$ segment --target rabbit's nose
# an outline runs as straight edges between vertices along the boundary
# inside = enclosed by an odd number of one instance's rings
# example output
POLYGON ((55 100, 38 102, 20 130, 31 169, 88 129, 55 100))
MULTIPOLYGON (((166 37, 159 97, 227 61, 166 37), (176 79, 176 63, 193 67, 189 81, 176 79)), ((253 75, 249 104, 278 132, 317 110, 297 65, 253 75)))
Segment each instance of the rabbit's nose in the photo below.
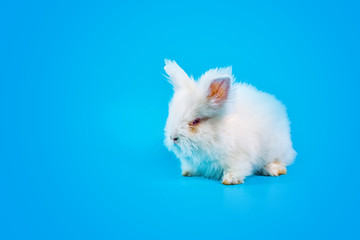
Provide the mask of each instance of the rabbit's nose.
POLYGON ((169 138, 175 143, 177 143, 179 141, 179 137, 175 136, 169 138))

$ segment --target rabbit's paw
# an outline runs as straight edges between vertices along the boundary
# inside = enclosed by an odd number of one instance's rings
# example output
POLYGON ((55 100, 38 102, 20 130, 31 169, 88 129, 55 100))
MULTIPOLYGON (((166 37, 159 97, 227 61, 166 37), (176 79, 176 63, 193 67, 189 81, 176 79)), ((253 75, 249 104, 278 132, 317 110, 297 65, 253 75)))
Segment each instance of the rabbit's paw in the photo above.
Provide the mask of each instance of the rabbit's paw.
POLYGON ((222 180, 222 184, 227 185, 233 185, 240 184, 244 183, 243 179, 239 177, 237 177, 230 173, 225 173, 222 180))
POLYGON ((287 173, 287 170, 284 164, 276 160, 276 161, 270 163, 266 165, 264 169, 263 170, 264 174, 270 176, 276 176, 283 175, 287 173))
POLYGON ((192 171, 191 171, 186 170, 182 171, 182 176, 191 177, 195 175, 192 171))

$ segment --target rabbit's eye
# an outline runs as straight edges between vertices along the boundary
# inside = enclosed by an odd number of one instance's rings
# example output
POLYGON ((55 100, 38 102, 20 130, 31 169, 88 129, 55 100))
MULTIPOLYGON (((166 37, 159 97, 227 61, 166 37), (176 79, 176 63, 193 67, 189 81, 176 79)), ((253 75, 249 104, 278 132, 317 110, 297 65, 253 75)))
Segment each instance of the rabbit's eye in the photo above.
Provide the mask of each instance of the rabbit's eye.
POLYGON ((194 120, 188 125, 193 126, 194 126, 200 123, 201 121, 201 119, 199 118, 197 118, 194 120))

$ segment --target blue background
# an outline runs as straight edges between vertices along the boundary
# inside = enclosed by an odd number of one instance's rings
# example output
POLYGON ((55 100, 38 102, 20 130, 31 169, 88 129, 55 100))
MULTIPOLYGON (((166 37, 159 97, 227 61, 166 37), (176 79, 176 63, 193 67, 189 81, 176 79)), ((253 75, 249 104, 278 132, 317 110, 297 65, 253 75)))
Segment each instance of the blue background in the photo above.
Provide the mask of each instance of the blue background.
POLYGON ((359 4, 351 1, 237 1, 181 1, 177 2, 101 1, 0 1, 0 238, 1 239, 277 239, 297 238, 302 239, 359 238, 359 133, 360 29, 359 4), (197 77, 209 68, 232 65, 237 81, 245 81, 275 95, 286 104, 292 124, 293 142, 298 154, 295 164, 289 167, 287 175, 276 178, 257 176, 247 178, 244 185, 224 186, 219 182, 200 178, 181 178, 178 160, 163 146, 163 129, 167 115, 167 105, 173 92, 163 75, 164 58, 174 59, 189 73, 197 77))

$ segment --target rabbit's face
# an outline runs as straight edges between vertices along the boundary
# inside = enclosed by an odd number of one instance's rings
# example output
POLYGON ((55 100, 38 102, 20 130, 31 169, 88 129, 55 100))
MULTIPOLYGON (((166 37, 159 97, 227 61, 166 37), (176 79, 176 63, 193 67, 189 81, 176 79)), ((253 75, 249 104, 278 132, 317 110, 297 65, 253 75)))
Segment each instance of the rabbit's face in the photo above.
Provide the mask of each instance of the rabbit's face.
POLYGON ((210 125, 209 117, 206 113, 206 99, 202 99, 196 92, 195 90, 183 90, 175 93, 169 105, 169 113, 165 128, 165 145, 171 150, 178 154, 189 156, 193 155, 193 151, 197 151, 204 139, 204 134, 211 134, 212 129, 210 125))
POLYGON ((175 78, 166 66, 165 69, 169 75, 171 83, 174 85, 174 95, 169 105, 169 113, 165 128, 165 144, 169 150, 173 151, 178 155, 187 157, 192 156, 200 151, 204 151, 211 143, 216 136, 217 127, 217 118, 221 113, 224 104, 228 97, 231 81, 231 77, 223 77, 217 78, 212 74, 208 74, 210 78, 206 77, 206 74, 197 82, 187 77, 187 75, 182 75, 183 78, 175 78), (178 82, 174 83, 174 81, 183 81, 180 83, 178 82))

